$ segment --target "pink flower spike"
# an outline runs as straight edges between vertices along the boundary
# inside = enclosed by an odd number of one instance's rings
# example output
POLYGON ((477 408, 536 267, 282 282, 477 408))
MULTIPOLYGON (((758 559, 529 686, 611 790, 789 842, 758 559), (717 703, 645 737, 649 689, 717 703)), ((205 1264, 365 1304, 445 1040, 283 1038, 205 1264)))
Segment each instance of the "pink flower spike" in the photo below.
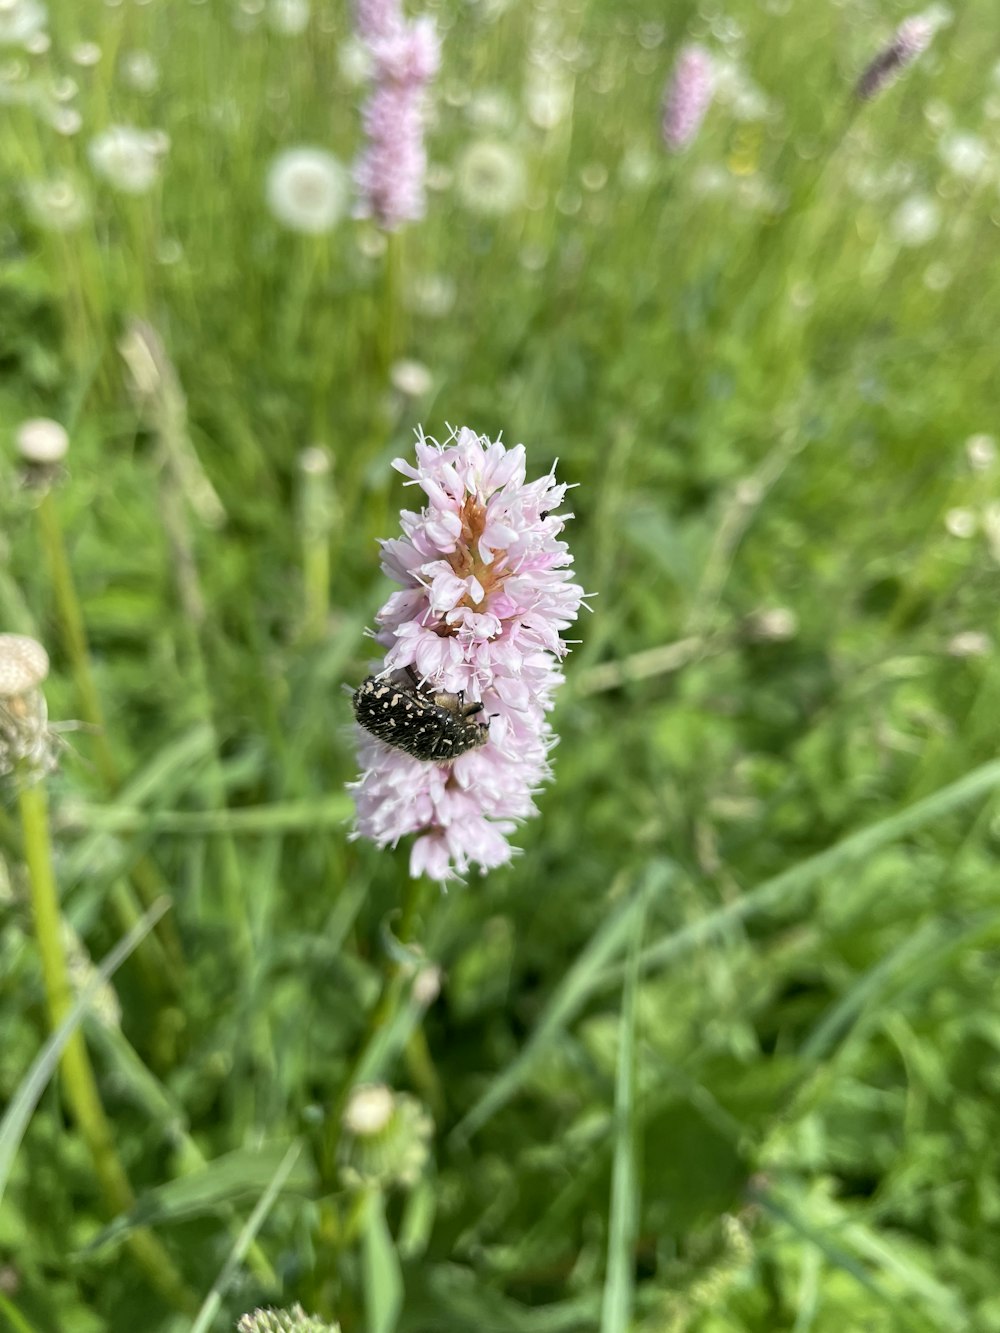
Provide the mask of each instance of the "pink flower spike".
POLYGON ((712 100, 714 65, 712 57, 704 47, 692 43, 681 47, 664 94, 662 132, 665 144, 671 152, 681 152, 691 144, 696 136, 712 100))
POLYGON ((403 511, 403 537, 382 543, 383 570, 402 587, 387 599, 377 616, 377 641, 386 651, 378 673, 387 677, 386 700, 395 692, 427 707, 432 696, 454 696, 483 707, 472 715, 490 730, 472 734, 479 743, 445 762, 417 757, 358 728, 361 776, 353 786, 357 813, 355 833, 388 848, 413 833, 409 872, 442 881, 465 875, 474 864, 483 872, 509 861, 514 853, 508 840, 518 822, 536 813, 532 795, 550 775, 548 755, 556 740, 548 717, 556 688, 563 678, 558 665, 569 650, 560 633, 576 618, 584 592, 570 580, 571 555, 558 537, 565 519, 556 512, 566 488, 549 475, 526 484, 524 446, 509 448, 463 427, 443 445, 421 434, 416 447, 417 466, 398 460, 393 465, 421 489, 428 503, 419 513, 403 511))
POLYGON ((372 217, 384 230, 394 231, 404 223, 420 220, 425 214, 426 151, 424 144, 426 89, 440 66, 440 45, 433 19, 425 17, 409 22, 404 17, 399 0, 359 0, 356 13, 357 30, 371 57, 375 81, 362 113, 366 144, 354 167, 359 216, 372 217))
POLYGON ((890 41, 874 58, 862 74, 856 86, 855 93, 859 100, 866 101, 873 98, 896 81, 906 68, 915 62, 931 43, 935 32, 935 24, 930 18, 915 16, 904 20, 897 27, 890 41))

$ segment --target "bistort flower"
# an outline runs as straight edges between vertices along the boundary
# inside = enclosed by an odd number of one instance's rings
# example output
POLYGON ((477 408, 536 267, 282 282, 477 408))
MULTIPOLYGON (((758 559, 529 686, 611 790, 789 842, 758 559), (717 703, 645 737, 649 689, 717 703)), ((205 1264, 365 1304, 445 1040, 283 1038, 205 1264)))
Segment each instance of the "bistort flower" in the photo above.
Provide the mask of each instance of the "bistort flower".
POLYGON ((687 44, 680 50, 664 95, 662 130, 664 142, 671 152, 682 152, 695 138, 711 102, 713 94, 713 58, 705 48, 696 44, 687 44))
POLYGON ((488 737, 446 762, 415 757, 359 729, 359 751, 363 774, 354 785, 358 834, 388 847, 415 833, 409 872, 444 881, 477 865, 484 871, 511 860, 510 837, 519 821, 536 813, 532 795, 549 775, 548 753, 556 742, 548 719, 567 646, 561 635, 577 616, 584 593, 571 579, 572 556, 559 537, 567 516, 558 513, 567 489, 550 473, 527 483, 525 446, 506 447, 463 427, 443 445, 420 434, 416 447, 416 466, 398 458, 393 465, 424 493, 424 508, 401 513, 402 537, 382 543, 382 569, 401 586, 379 611, 376 639, 387 650, 380 670, 389 680, 405 671, 418 690, 462 698, 466 708, 483 705, 474 720, 489 726, 488 737))
POLYGON ((935 24, 926 17, 916 16, 903 20, 897 27, 890 41, 874 58, 862 74, 856 86, 855 94, 862 101, 871 100, 894 82, 907 67, 914 63, 930 44, 934 36, 935 24))
POLYGON ((362 114, 366 145, 355 166, 359 216, 372 217, 384 230, 393 231, 406 222, 421 220, 425 212, 426 149, 424 144, 426 88, 439 69, 440 45, 433 19, 424 17, 411 22, 404 19, 399 0, 360 0, 357 11, 357 29, 372 62, 373 87, 362 114))

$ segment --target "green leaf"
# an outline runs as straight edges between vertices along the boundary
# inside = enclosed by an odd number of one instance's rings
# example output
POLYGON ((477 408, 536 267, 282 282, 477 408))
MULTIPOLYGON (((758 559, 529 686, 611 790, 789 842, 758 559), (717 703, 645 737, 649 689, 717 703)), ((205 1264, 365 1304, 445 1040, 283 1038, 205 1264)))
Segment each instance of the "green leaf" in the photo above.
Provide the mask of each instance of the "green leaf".
POLYGON ((226 1262, 205 1299, 191 1329, 191 1333, 207 1333, 220 1308, 222 1299, 246 1254, 276 1200, 289 1179, 301 1151, 301 1144, 296 1142, 289 1147, 260 1199, 235 1241, 226 1262))
POLYGON ((367 1333, 392 1333, 396 1329, 403 1303, 403 1283, 398 1256, 386 1221, 383 1195, 377 1191, 372 1193, 368 1201, 363 1242, 363 1266, 367 1333))
MULTIPOLYGON (((96 1236, 86 1248, 87 1253, 119 1239, 135 1228, 188 1219, 210 1213, 221 1205, 258 1195, 269 1188, 289 1152, 289 1143, 272 1142, 258 1149, 237 1150, 209 1162, 204 1168, 176 1180, 169 1181, 141 1195, 133 1208, 116 1218, 96 1236)), ((281 1187, 295 1193, 310 1193, 316 1186, 315 1172, 307 1162, 297 1163, 297 1154, 289 1170, 281 1179, 281 1187)))
POLYGON ((63 1021, 45 1044, 20 1083, 0 1123, 0 1201, 3 1197, 17 1151, 34 1110, 56 1067, 63 1050, 82 1020, 89 1006, 102 987, 141 942, 170 907, 169 899, 163 898, 156 901, 136 924, 108 954, 91 976, 63 1021))
MULTIPOLYGON (((786 909, 793 901, 819 881, 842 871, 887 845, 962 807, 988 795, 1000 787, 1000 761, 992 761, 979 767, 925 799, 854 834, 759 885, 732 902, 677 930, 644 951, 640 963, 642 973, 658 970, 712 937, 767 910, 786 909)), ((610 970, 599 980, 606 985, 620 979, 620 971, 610 970)))

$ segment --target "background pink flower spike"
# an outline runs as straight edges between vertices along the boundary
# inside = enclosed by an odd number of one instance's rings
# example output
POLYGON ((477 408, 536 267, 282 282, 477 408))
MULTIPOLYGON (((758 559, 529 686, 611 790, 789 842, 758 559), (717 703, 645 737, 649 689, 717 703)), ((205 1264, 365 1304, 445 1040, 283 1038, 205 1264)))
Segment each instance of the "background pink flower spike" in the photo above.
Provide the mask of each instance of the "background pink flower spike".
POLYGON ((406 21, 400 5, 382 0, 364 0, 357 7, 357 29, 372 59, 373 85, 362 114, 365 143, 354 170, 359 216, 371 217, 387 231, 396 230, 405 223, 421 220, 426 212, 425 183, 427 160, 424 142, 426 90, 440 65, 440 44, 432 18, 406 21))
POLYGON ((668 149, 673 152, 683 151, 696 137, 712 100, 714 63, 711 54, 701 45, 689 44, 681 48, 665 91, 662 127, 663 138, 668 149))

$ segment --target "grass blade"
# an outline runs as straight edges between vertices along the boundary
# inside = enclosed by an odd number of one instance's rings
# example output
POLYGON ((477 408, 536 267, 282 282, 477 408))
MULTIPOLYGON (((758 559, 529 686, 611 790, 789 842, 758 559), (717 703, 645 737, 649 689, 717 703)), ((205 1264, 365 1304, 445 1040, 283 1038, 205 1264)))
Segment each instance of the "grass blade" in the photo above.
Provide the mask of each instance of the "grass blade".
POLYGON ((246 1253, 256 1236, 296 1164, 302 1145, 296 1141, 289 1147, 266 1189, 236 1239, 227 1260, 206 1297, 191 1328, 191 1333, 207 1333, 220 1308, 223 1297, 246 1253))
POLYGON ((91 976, 62 1022, 43 1046, 10 1102, 0 1124, 0 1201, 3 1197, 15 1156, 34 1110, 58 1063, 63 1050, 82 1020, 90 1004, 117 969, 139 945, 169 908, 169 900, 164 898, 157 901, 107 955, 91 976))
POLYGON ((369 1197, 363 1244, 364 1286, 368 1333, 394 1333, 403 1304, 403 1284, 398 1257, 385 1216, 383 1196, 377 1190, 369 1197))
MULTIPOLYGON (((661 968, 722 931, 769 909, 785 906, 824 877, 839 871, 929 823, 995 791, 1000 785, 1000 761, 995 760, 976 768, 963 777, 903 810, 849 836, 832 846, 759 885, 731 903, 677 930, 644 951, 639 965, 643 974, 661 968)), ((601 980, 605 985, 620 980, 620 971, 609 969, 601 980)))
POLYGON ((640 1197, 636 1158, 636 1123, 635 1082, 637 1038, 637 1003, 639 972, 638 965, 645 923, 645 890, 640 895, 628 957, 619 1032, 615 1103, 615 1130, 609 1226, 607 1268, 602 1302, 601 1333, 626 1333, 631 1317, 634 1293, 634 1252, 638 1229, 640 1197))
MULTIPOLYGON (((119 1239, 138 1226, 150 1226, 200 1216, 268 1189, 287 1153, 285 1143, 269 1143, 258 1149, 241 1149, 223 1155, 209 1162, 201 1169, 162 1184, 142 1194, 133 1208, 117 1217, 99 1232, 86 1248, 88 1253, 119 1239)), ((289 1181, 289 1171, 282 1176, 282 1184, 301 1192, 310 1191, 316 1183, 312 1168, 304 1163, 289 1181)))
POLYGON ((453 1131, 454 1137, 467 1139, 487 1122, 519 1089, 539 1055, 575 1017, 598 987, 607 964, 624 948, 634 928, 636 917, 645 910, 646 901, 659 894, 675 874, 670 863, 658 860, 651 865, 638 892, 628 899, 602 924, 557 988, 535 1030, 520 1054, 493 1082, 453 1131))

